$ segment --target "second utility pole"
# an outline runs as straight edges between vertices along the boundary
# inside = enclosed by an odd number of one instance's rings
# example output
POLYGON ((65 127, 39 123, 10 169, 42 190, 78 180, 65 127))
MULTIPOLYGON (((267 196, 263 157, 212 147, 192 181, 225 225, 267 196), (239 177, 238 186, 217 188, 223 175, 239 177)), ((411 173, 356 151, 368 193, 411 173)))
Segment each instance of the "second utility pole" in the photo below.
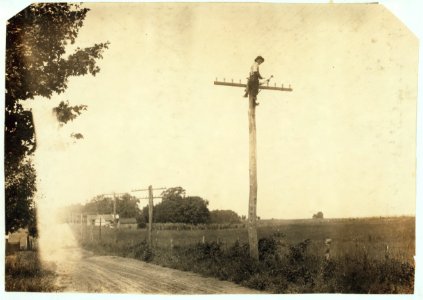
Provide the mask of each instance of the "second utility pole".
POLYGON ((153 190, 166 190, 166 188, 157 188, 153 189, 152 185, 148 185, 148 189, 136 189, 131 191, 133 192, 148 191, 148 197, 142 197, 137 199, 147 199, 149 200, 148 209, 148 222, 147 241, 148 247, 152 248, 152 233, 153 213, 153 199, 156 198, 161 198, 160 196, 154 197, 153 192, 153 190))

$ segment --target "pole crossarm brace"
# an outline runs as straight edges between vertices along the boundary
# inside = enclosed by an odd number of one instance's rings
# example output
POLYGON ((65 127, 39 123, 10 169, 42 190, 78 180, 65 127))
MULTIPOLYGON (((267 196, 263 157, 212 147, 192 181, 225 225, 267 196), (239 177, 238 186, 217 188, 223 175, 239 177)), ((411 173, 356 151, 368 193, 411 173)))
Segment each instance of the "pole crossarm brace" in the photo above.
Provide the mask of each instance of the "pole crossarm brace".
MULTIPOLYGON (((290 85, 288 87, 284 87, 282 84, 281 87, 275 86, 277 85, 272 86, 267 84, 265 85, 263 84, 259 86, 259 89, 266 90, 273 90, 286 91, 290 92, 293 91, 293 90, 290 85)), ((237 87, 247 87, 247 85, 242 83, 238 83, 222 81, 214 81, 214 85, 230 86, 237 87)))
MULTIPOLYGON (((163 197, 158 196, 154 196, 153 199, 160 199, 163 197)), ((142 198, 137 198, 141 200, 144 199, 151 199, 148 197, 140 197, 142 198)))

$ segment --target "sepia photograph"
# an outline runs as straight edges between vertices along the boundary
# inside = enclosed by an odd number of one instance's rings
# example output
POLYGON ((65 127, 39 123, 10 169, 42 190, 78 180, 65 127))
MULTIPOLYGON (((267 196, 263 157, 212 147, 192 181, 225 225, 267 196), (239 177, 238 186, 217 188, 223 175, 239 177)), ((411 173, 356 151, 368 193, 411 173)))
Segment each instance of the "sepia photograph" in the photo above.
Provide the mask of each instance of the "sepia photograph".
POLYGON ((398 15, 381 3, 328 3, 204 2, 37 2, 21 5, 2 22, 4 50, 4 199, 2 209, 4 229, 4 289, 6 296, 19 292, 160 295, 373 294, 415 294, 417 188, 416 177, 417 163, 419 38, 398 15))

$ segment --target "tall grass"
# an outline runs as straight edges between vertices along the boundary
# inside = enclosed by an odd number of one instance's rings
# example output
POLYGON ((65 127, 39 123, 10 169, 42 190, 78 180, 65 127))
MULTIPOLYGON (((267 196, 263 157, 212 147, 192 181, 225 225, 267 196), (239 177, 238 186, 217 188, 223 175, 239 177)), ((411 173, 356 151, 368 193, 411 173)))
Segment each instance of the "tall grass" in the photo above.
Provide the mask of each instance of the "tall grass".
POLYGON ((54 284, 56 276, 53 270, 49 269, 42 265, 39 259, 38 252, 34 251, 23 251, 10 255, 6 256, 5 269, 5 290, 8 291, 35 292, 47 292, 58 291, 54 284))
POLYGON ((148 248, 145 240, 146 232, 141 230, 103 230, 101 242, 95 235, 90 239, 82 237, 81 242, 82 246, 98 254, 123 256, 135 258, 173 268, 196 272, 201 274, 235 282, 245 286, 274 293, 413 293, 414 283, 414 222, 408 218, 399 218, 389 222, 333 222, 313 223, 307 222, 263 227, 259 228, 260 240, 259 244, 260 260, 256 262, 249 259, 246 230, 242 229, 233 229, 209 231, 201 230, 177 231, 157 231, 153 237, 153 249, 148 248), (325 245, 324 238, 332 238, 330 247, 325 245), (330 256, 326 256, 328 247, 330 256))

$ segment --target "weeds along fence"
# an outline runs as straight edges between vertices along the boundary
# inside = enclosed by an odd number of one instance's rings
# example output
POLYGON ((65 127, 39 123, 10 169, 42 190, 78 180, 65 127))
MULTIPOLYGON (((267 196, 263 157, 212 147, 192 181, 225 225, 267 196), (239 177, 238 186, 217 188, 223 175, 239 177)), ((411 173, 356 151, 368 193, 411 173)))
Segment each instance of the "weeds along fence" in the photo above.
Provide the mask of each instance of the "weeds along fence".
MULTIPOLYGON (((152 246, 155 248, 163 248, 182 247, 208 242, 217 242, 226 245, 231 245, 236 241, 247 242, 247 233, 246 228, 230 226, 225 226, 215 227, 220 229, 209 229, 213 227, 201 228, 203 227, 190 228, 188 224, 186 227, 167 223, 166 227, 154 227, 152 234, 152 246)), ((132 245, 145 241, 148 233, 146 229, 137 229, 137 230, 122 228, 111 228, 95 226, 88 226, 75 224, 70 226, 72 226, 74 234, 78 241, 95 245, 99 243, 123 244, 132 245)))
MULTIPOLYGON (((290 230, 279 227, 261 227, 259 231, 259 262, 249 259, 246 229, 208 230, 158 230, 153 233, 153 248, 149 248, 145 242, 146 230, 124 230, 103 228, 101 239, 94 235, 92 240, 80 237, 81 246, 100 255, 114 255, 138 259, 173 268, 231 281, 252 288, 272 293, 413 293, 414 283, 414 264, 392 252, 386 252, 380 246, 389 241, 393 246, 401 233, 406 238, 411 238, 400 231, 384 235, 374 227, 367 228, 367 231, 361 233, 354 231, 356 240, 348 241, 353 237, 340 234, 329 239, 320 239, 320 231, 305 231, 295 227, 290 230), (368 239, 369 232, 373 238, 368 239), (303 239, 306 235, 311 238, 303 239), (296 235, 302 232, 301 236, 296 235)), ((404 248, 400 251, 406 258, 412 253, 404 248)), ((75 228, 76 235, 80 234, 80 228, 75 228)))
MULTIPOLYGON (((312 242, 308 245, 309 251, 325 257, 327 250, 332 258, 359 253, 365 253, 369 258, 383 259, 387 256, 406 262, 414 263, 415 247, 415 227, 413 218, 400 218, 392 219, 388 223, 384 218, 379 222, 374 218, 369 220, 365 219, 360 222, 353 220, 314 222, 307 221, 303 222, 281 222, 266 226, 260 226, 258 230, 259 238, 268 238, 276 235, 281 237, 281 242, 287 244, 297 244, 308 239, 312 242), (327 239, 332 239, 329 246, 325 243, 327 239)), ((208 243, 215 242, 221 244, 223 249, 230 248, 235 242, 248 243, 247 229, 240 226, 236 227, 230 224, 218 227, 191 227, 185 223, 185 227, 180 224, 155 224, 152 235, 152 244, 153 248, 166 250, 177 247, 183 248, 190 247, 199 243, 208 243)), ((117 229, 101 227, 101 234, 99 226, 85 226, 73 225, 75 236, 81 241, 94 247, 98 244, 110 244, 110 248, 120 248, 139 244, 147 239, 147 229, 117 229)))
POLYGON ((231 229, 246 228, 246 224, 244 223, 227 223, 219 224, 215 223, 209 224, 195 224, 197 225, 182 223, 154 223, 153 226, 153 230, 174 230, 178 231, 183 230, 218 230, 231 229))

